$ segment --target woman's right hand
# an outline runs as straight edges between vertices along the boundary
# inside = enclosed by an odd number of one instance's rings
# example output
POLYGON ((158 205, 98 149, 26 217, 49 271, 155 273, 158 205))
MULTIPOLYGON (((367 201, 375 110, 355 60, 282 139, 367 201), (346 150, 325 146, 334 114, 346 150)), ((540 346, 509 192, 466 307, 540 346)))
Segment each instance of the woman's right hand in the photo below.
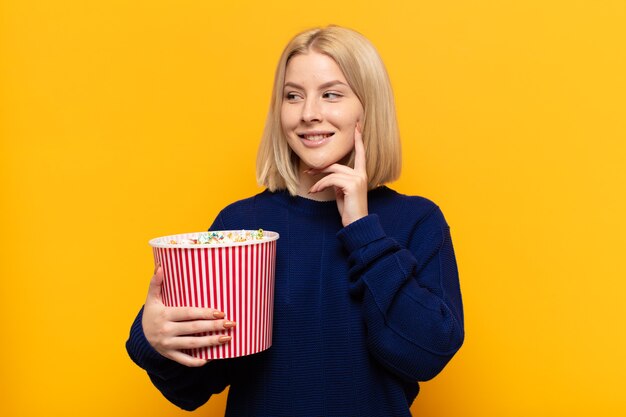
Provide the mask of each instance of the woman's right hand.
POLYGON ((225 335, 213 334, 205 336, 198 336, 194 334, 209 332, 216 332, 234 327, 236 323, 224 319, 224 313, 211 308, 187 307, 166 307, 162 301, 162 294, 163 272, 162 267, 158 266, 151 281, 143 312, 142 321, 143 330, 146 338, 153 348, 162 355, 183 365, 191 367, 197 367, 206 364, 207 360, 196 358, 182 352, 182 349, 200 348, 228 343, 232 337, 225 335))

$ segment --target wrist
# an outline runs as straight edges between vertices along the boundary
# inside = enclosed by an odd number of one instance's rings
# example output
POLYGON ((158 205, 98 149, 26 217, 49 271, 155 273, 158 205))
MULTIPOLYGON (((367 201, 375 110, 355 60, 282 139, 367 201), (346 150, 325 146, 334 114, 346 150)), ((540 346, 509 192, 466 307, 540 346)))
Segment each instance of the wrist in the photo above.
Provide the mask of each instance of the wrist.
POLYGON ((386 235, 381 225, 377 214, 368 214, 368 215, 357 220, 347 225, 337 233, 337 236, 347 250, 351 252, 368 244, 376 240, 386 237, 386 235))

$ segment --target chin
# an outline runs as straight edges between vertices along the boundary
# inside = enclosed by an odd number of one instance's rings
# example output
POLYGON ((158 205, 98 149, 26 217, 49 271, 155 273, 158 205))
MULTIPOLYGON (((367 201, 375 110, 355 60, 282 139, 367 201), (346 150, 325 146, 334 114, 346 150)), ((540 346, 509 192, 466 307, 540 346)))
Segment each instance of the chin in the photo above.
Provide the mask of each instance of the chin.
POLYGON ((310 168, 316 169, 319 170, 326 168, 338 161, 330 160, 318 160, 316 161, 304 161, 304 164, 310 168))
POLYGON ((315 169, 320 170, 328 167, 336 163, 344 165, 348 165, 351 160, 351 153, 350 153, 342 157, 336 158, 328 158, 304 159, 301 158, 301 163, 306 167, 315 169))
POLYGON ((311 163, 303 161, 302 164, 304 169, 314 169, 319 170, 323 169, 327 167, 332 164, 316 163, 311 163))

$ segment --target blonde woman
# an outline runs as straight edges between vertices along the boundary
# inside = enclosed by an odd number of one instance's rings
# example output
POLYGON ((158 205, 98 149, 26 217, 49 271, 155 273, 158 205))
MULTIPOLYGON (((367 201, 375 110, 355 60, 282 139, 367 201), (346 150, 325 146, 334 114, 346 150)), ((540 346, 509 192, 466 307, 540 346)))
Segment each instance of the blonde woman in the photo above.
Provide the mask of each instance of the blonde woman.
POLYGON ((429 380, 439 373, 464 342, 462 302, 456 264, 448 226, 439 208, 427 198, 404 196, 383 185, 399 177, 401 157, 393 94, 385 68, 373 45, 358 32, 333 26, 299 33, 286 47, 277 66, 271 104, 257 159, 257 180, 268 188, 256 196, 233 203, 220 212, 210 229, 267 229, 280 233, 276 261, 273 346, 264 352, 239 358, 209 361, 193 358, 180 350, 231 342, 231 336, 188 336, 198 332, 211 332, 236 327, 222 312, 211 309, 164 307, 160 298, 162 271, 158 268, 150 284, 146 302, 132 326, 127 348, 132 359, 147 372, 155 386, 174 404, 191 411, 230 385, 226 416, 410 416, 409 408, 419 391, 418 381, 429 380))

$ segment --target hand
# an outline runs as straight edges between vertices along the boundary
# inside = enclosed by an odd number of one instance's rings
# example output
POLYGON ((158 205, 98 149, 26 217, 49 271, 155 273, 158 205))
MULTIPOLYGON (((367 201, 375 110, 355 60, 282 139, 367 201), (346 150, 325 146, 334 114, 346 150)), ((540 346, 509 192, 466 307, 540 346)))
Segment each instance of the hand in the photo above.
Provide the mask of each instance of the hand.
POLYGON ((327 188, 332 186, 335 190, 337 206, 342 219, 342 223, 344 227, 357 220, 368 215, 367 201, 368 181, 366 169, 366 164, 365 151, 361 133, 358 124, 355 128, 355 157, 354 168, 336 163, 328 167, 321 170, 316 170, 312 169, 307 171, 310 174, 326 173, 327 175, 312 186, 308 193, 314 193, 322 191, 327 188))
POLYGON ((163 271, 159 264, 151 280, 142 316, 142 325, 146 338, 155 350, 165 357, 189 367, 197 367, 206 364, 206 360, 193 357, 180 351, 182 349, 202 348, 227 343, 231 340, 231 336, 220 335, 194 336, 195 333, 214 332, 234 327, 236 323, 224 320, 224 313, 210 308, 184 307, 166 307, 162 301, 162 293, 163 271))

